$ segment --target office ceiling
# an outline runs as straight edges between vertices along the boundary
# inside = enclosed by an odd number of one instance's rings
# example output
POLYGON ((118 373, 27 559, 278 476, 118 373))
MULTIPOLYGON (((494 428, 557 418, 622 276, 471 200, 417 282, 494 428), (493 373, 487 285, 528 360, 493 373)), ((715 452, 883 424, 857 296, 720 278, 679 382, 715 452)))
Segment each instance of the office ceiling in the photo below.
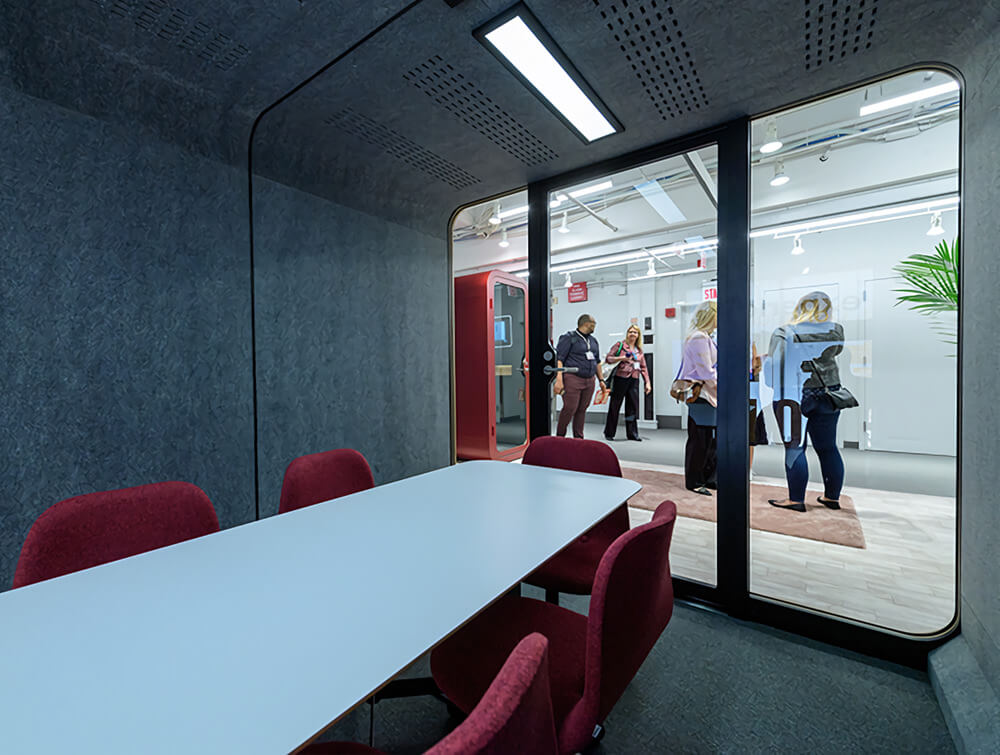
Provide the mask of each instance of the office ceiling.
POLYGON ((766 0, 750 3, 649 0, 528 0, 529 7, 626 129, 588 146, 567 129, 472 37, 471 31, 510 5, 509 0, 419 1, 221 0, 199 4, 191 0, 0 0, 0 83, 94 116, 141 128, 165 140, 236 166, 245 166, 249 134, 256 117, 270 105, 333 60, 328 70, 262 117, 254 143, 254 172, 330 199, 444 237, 449 215, 456 207, 546 177, 709 127, 738 116, 763 112, 905 66, 960 59, 997 29, 997 8, 991 2, 881 2, 874 0, 766 0))

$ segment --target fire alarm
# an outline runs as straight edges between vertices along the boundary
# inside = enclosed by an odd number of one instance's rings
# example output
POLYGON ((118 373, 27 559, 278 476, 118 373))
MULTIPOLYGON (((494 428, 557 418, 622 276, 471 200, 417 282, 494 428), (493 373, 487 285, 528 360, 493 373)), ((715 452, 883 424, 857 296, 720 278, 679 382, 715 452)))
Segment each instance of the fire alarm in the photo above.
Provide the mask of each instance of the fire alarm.
POLYGON ((665 318, 672 318, 676 317, 676 308, 665 308, 665 318))

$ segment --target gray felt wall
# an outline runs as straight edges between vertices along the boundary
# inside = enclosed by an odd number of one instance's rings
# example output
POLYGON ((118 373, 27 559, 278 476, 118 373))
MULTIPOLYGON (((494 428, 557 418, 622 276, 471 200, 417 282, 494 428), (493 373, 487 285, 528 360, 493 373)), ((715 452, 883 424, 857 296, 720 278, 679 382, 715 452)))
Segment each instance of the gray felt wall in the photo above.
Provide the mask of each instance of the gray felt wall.
POLYGON ((284 469, 295 456, 341 447, 358 448, 370 462, 377 485, 450 463, 448 316, 449 267, 446 242, 258 177, 254 193, 261 517, 276 513, 284 469))
POLYGON ((53 502, 77 494, 170 479, 188 480, 202 487, 216 505, 223 527, 247 521, 253 516, 253 467, 249 269, 245 174, 163 143, 7 89, 0 89, 0 149, 3 155, 0 239, 0 311, 3 325, 0 358, 0 587, 9 586, 22 541, 34 518, 53 502))

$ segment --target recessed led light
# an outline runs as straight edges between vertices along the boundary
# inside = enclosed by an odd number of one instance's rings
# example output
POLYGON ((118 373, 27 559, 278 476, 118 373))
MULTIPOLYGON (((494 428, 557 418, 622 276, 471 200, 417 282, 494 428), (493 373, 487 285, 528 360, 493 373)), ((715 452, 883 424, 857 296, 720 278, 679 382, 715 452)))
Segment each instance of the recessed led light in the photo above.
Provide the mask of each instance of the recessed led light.
POLYGON ((474 36, 501 60, 516 75, 567 125, 588 143, 619 131, 621 127, 540 24, 523 4, 518 4, 474 32, 474 36))

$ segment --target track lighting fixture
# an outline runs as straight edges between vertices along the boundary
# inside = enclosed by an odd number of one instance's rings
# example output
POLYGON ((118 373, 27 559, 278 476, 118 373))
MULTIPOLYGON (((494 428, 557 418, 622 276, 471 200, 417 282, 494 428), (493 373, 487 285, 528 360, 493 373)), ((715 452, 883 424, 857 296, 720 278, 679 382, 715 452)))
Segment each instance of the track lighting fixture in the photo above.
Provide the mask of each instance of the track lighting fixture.
POLYGON ((650 258, 648 261, 648 266, 646 274, 647 278, 656 275, 656 272, 654 259, 650 258))
POLYGON ((505 227, 502 231, 501 239, 498 245, 502 248, 507 248, 511 245, 508 240, 507 230, 505 227))
POLYGON ((796 235, 791 253, 793 255, 800 255, 805 252, 800 237, 796 235))
POLYGON ((790 178, 785 174, 783 161, 776 163, 774 175, 770 181, 770 185, 773 187, 779 187, 789 182, 790 178))
POLYGON ((778 139, 777 132, 777 126, 775 121, 771 121, 767 126, 765 142, 760 148, 761 154, 770 154, 779 151, 784 144, 778 139))
POLYGON ((568 288, 572 285, 571 272, 565 272, 564 275, 565 277, 564 282, 564 286, 568 288))
POLYGON ((925 234, 929 236, 934 236, 943 235, 944 231, 942 223, 941 212, 935 212, 932 216, 931 224, 929 229, 925 234))
POLYGON ((561 223, 558 229, 557 229, 559 233, 564 234, 570 233, 570 230, 567 225, 567 218, 568 212, 564 211, 562 214, 562 218, 561 223))
POLYGON ((495 226, 501 224, 500 211, 500 205, 498 202, 494 207, 493 213, 488 220, 488 223, 495 226))

